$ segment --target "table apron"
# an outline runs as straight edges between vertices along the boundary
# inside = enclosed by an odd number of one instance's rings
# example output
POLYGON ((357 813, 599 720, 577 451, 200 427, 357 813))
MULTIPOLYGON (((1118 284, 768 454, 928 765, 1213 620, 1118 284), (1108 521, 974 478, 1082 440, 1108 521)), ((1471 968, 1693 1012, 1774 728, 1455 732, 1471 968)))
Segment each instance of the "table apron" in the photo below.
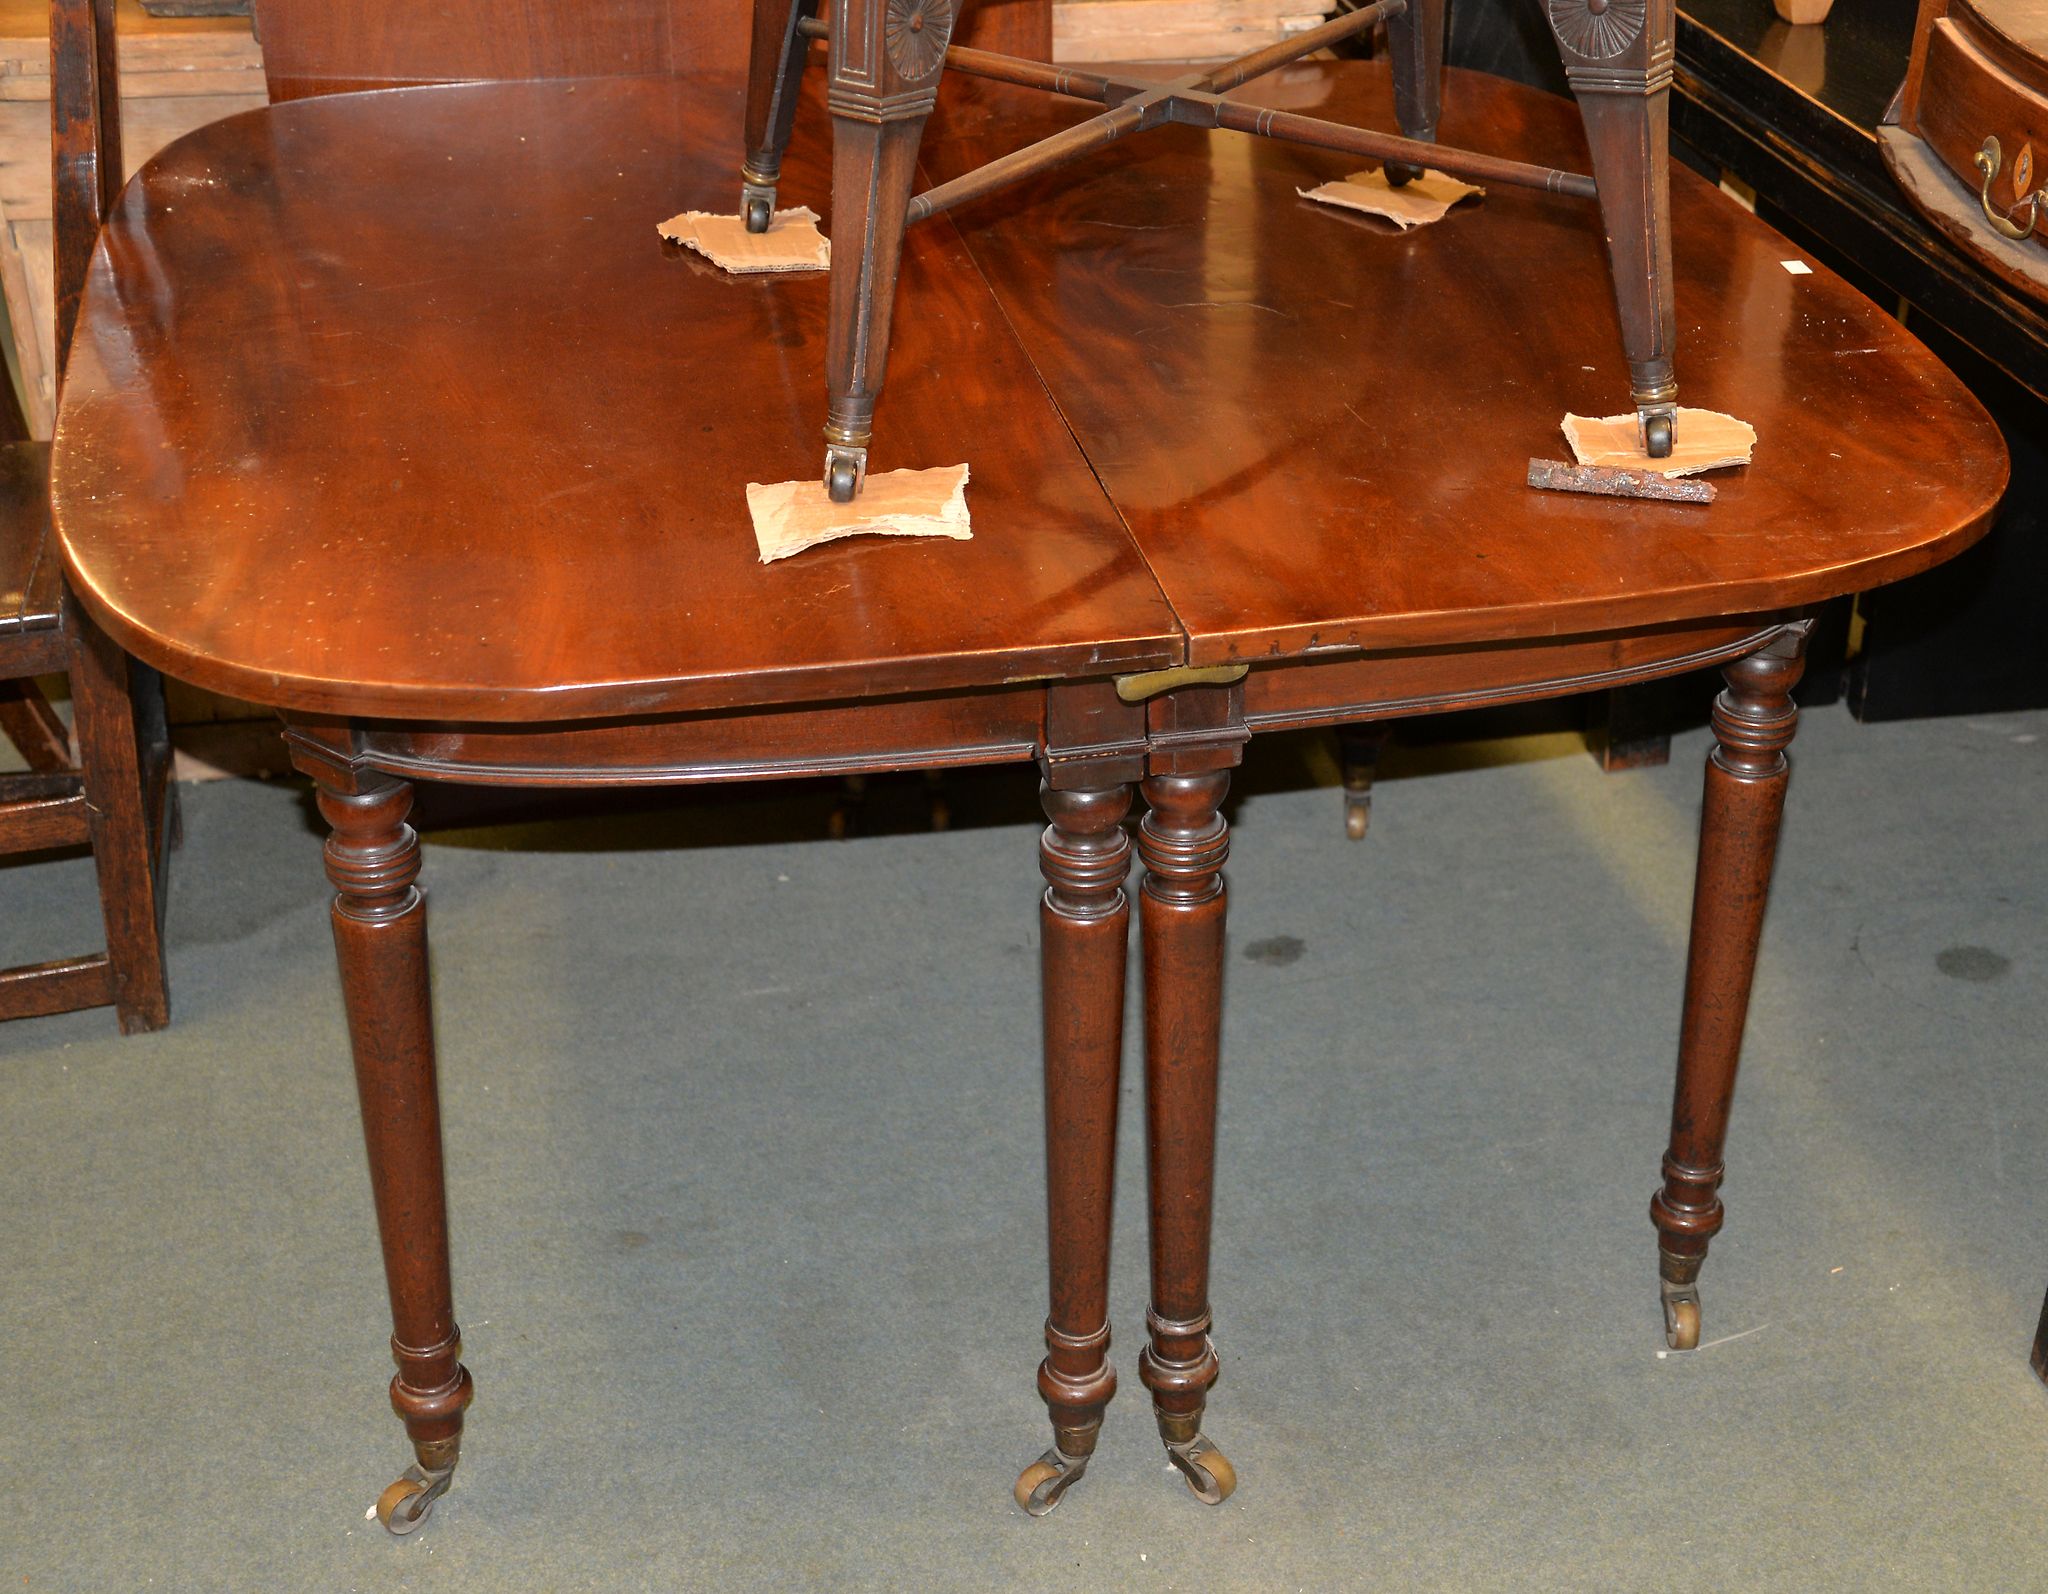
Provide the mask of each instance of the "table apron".
POLYGON ((1633 683, 1718 664, 1761 649, 1795 615, 1751 616, 1646 630, 1523 641, 1479 647, 1440 647, 1348 656, 1275 667, 1254 667, 1243 684, 1245 724, 1256 732, 1481 708, 1633 683))
POLYGON ((682 785, 1030 761, 1043 751, 1048 686, 1036 682, 1014 688, 628 720, 596 720, 527 724, 352 721, 286 714, 294 762, 307 773, 380 771, 401 778, 519 787, 682 785))

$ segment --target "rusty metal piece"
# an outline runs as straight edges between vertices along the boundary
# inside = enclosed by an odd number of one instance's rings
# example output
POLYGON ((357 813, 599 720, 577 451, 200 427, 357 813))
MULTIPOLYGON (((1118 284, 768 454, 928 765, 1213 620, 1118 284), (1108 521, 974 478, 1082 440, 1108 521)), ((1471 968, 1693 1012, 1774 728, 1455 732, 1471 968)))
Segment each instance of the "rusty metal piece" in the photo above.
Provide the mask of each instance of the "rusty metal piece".
POLYGON ((1531 488, 1685 503, 1710 504, 1718 494, 1713 484, 1697 480, 1672 478, 1655 471, 1574 465, 1566 462, 1531 458, 1526 482, 1531 488))

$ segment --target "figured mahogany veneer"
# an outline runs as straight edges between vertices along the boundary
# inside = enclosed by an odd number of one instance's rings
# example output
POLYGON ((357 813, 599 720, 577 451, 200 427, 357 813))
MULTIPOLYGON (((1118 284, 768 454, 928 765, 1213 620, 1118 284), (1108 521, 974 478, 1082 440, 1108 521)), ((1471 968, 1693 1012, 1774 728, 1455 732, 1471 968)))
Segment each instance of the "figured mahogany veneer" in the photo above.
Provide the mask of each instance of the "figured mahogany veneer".
MULTIPOLYGON (((1615 392, 1615 338, 1599 229, 1582 203, 1509 191, 1402 238, 1295 198, 1346 161, 1179 127, 1039 182, 1019 211, 968 205, 913 235, 879 468, 971 461, 972 542, 845 541, 765 569, 756 562, 740 485, 809 474, 826 333, 824 278, 734 280, 655 244, 653 222, 683 206, 724 209, 738 86, 639 79, 456 87, 293 104, 212 127, 165 152, 126 190, 91 264, 55 446, 54 512, 75 589, 117 642, 184 678, 277 705, 327 818, 336 939, 396 1328, 393 1397, 418 1459, 379 1506, 393 1531, 410 1531, 452 1480, 471 1391, 450 1291, 418 842, 406 820, 414 778, 558 785, 705 781, 1036 758, 1048 826, 1040 841, 1050 1308, 1039 1380, 1055 1444, 1016 1484, 1026 1510, 1047 1511, 1089 1463, 1112 1395, 1107 1256, 1131 896, 1143 937, 1152 1302, 1139 1369, 1171 1458, 1203 1501, 1224 1499, 1235 1477, 1201 1427, 1218 1366, 1208 1295, 1231 772, 1254 731, 1512 701, 1720 664, 1729 683, 1716 707, 1672 1132, 1652 1212, 1670 1342, 1698 1342, 1697 1274, 1721 1222, 1722 1146, 1783 796, 1807 606, 1927 567, 1979 532, 2006 479, 1999 434, 1965 390, 1894 324, 1827 273, 1785 274, 1786 243, 1682 172, 1673 178, 1687 396, 1757 424, 1759 456, 1708 509, 1543 495, 1522 485, 1528 455, 1555 452, 1556 406, 1615 392)), ((1583 158, 1570 106, 1457 73, 1446 89, 1447 137, 1566 164, 1583 158)), ((963 84, 926 153, 939 176, 1059 125, 1042 100, 963 84)), ((1389 114, 1378 71, 1330 64, 1270 79, 1274 100, 1351 121, 1389 114)), ((820 140, 795 141, 780 194, 828 209, 820 140)))
MULTIPOLYGON (((1173 127, 953 217, 1187 629, 1194 664, 1579 632, 1801 606, 1927 569, 1979 533, 2006 476, 2002 443, 1983 408, 1894 319, 1822 267, 1794 277, 1780 263, 1799 252, 1682 167, 1670 173, 1686 404, 1734 413, 1760 432, 1755 466, 1718 476, 1719 501, 1708 509, 1535 492, 1521 485, 1529 457, 1559 454, 1562 411, 1604 414, 1625 383, 1600 231, 1574 200, 1509 188, 1407 235, 1296 195, 1351 168, 1344 158, 1173 127)), ((1448 74, 1441 137, 1558 166, 1587 159, 1572 104, 1473 73, 1448 74)), ((925 164, 939 181, 1076 117, 1038 94, 975 82, 960 85, 944 129, 926 138, 925 164)), ((1390 81, 1382 74, 1306 65, 1245 93, 1336 120, 1369 123, 1392 116, 1390 81)))

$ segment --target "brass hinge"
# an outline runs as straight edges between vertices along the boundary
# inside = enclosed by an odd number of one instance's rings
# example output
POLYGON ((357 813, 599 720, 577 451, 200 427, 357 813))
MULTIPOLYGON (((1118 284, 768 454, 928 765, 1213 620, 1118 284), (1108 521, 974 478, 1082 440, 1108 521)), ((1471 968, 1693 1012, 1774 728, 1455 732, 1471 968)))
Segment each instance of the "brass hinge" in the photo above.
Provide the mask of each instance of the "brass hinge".
POLYGON ((1205 666, 1182 666, 1118 676, 1113 679, 1119 699, 1127 703, 1138 703, 1163 693, 1190 686, 1233 684, 1243 679, 1250 672, 1247 664, 1205 666))

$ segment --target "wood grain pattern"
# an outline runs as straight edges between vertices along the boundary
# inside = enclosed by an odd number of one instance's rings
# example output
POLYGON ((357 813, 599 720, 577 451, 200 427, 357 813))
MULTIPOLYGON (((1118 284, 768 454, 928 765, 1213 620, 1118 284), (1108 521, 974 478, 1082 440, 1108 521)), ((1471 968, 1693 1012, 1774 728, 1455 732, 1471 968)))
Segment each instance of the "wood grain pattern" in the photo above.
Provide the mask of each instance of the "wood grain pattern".
MULTIPOLYGON (((722 74, 744 71, 750 35, 745 0, 435 0, 257 0, 256 13, 273 99, 281 101, 337 91, 463 80, 504 80, 636 74, 722 74)), ((984 48, 1048 59, 1052 50, 1050 0, 982 0, 968 8, 962 36, 984 48)))
MULTIPOLYGON (((1179 662, 1182 641, 1162 597, 955 236, 928 228, 909 242, 891 402, 901 417, 878 449, 877 468, 972 462, 973 541, 850 540, 768 568, 757 561, 742 485, 813 476, 825 350, 825 278, 734 279, 659 244, 653 224, 681 208, 730 209, 741 112, 739 85, 644 78, 305 101, 205 128, 154 160, 129 189, 98 257, 58 435, 53 496, 80 595, 133 651, 194 684, 304 711, 416 718, 561 719, 958 687, 1179 662)), ((783 175, 785 197, 826 210, 828 140, 798 138, 783 175)))
MULTIPOLYGON (((1522 485, 1528 458, 1553 453, 1563 412, 1606 412, 1627 384, 1595 207, 1562 197, 1495 189, 1480 206, 1403 237, 1301 200, 1295 192, 1344 173, 1343 157, 1174 127, 953 216, 1191 635, 1191 664, 1544 636, 1792 608, 1915 573, 1958 551, 1981 531, 2007 475, 2002 439, 1976 400, 1895 321, 1822 267, 1794 278, 1778 263, 1797 251, 1684 169, 1672 173, 1680 352, 1689 402, 1741 416, 1761 434, 1754 465, 1719 477, 1711 509, 1564 498, 1522 485)), ((1439 138, 1569 168, 1587 159, 1572 105, 1494 79, 1450 72, 1439 138)), ((1084 114, 997 84, 965 83, 926 145, 925 166, 941 181, 1084 114)), ((1385 126, 1393 111, 1386 73, 1361 63, 1310 63, 1294 69, 1269 93, 1330 119, 1385 126)))

